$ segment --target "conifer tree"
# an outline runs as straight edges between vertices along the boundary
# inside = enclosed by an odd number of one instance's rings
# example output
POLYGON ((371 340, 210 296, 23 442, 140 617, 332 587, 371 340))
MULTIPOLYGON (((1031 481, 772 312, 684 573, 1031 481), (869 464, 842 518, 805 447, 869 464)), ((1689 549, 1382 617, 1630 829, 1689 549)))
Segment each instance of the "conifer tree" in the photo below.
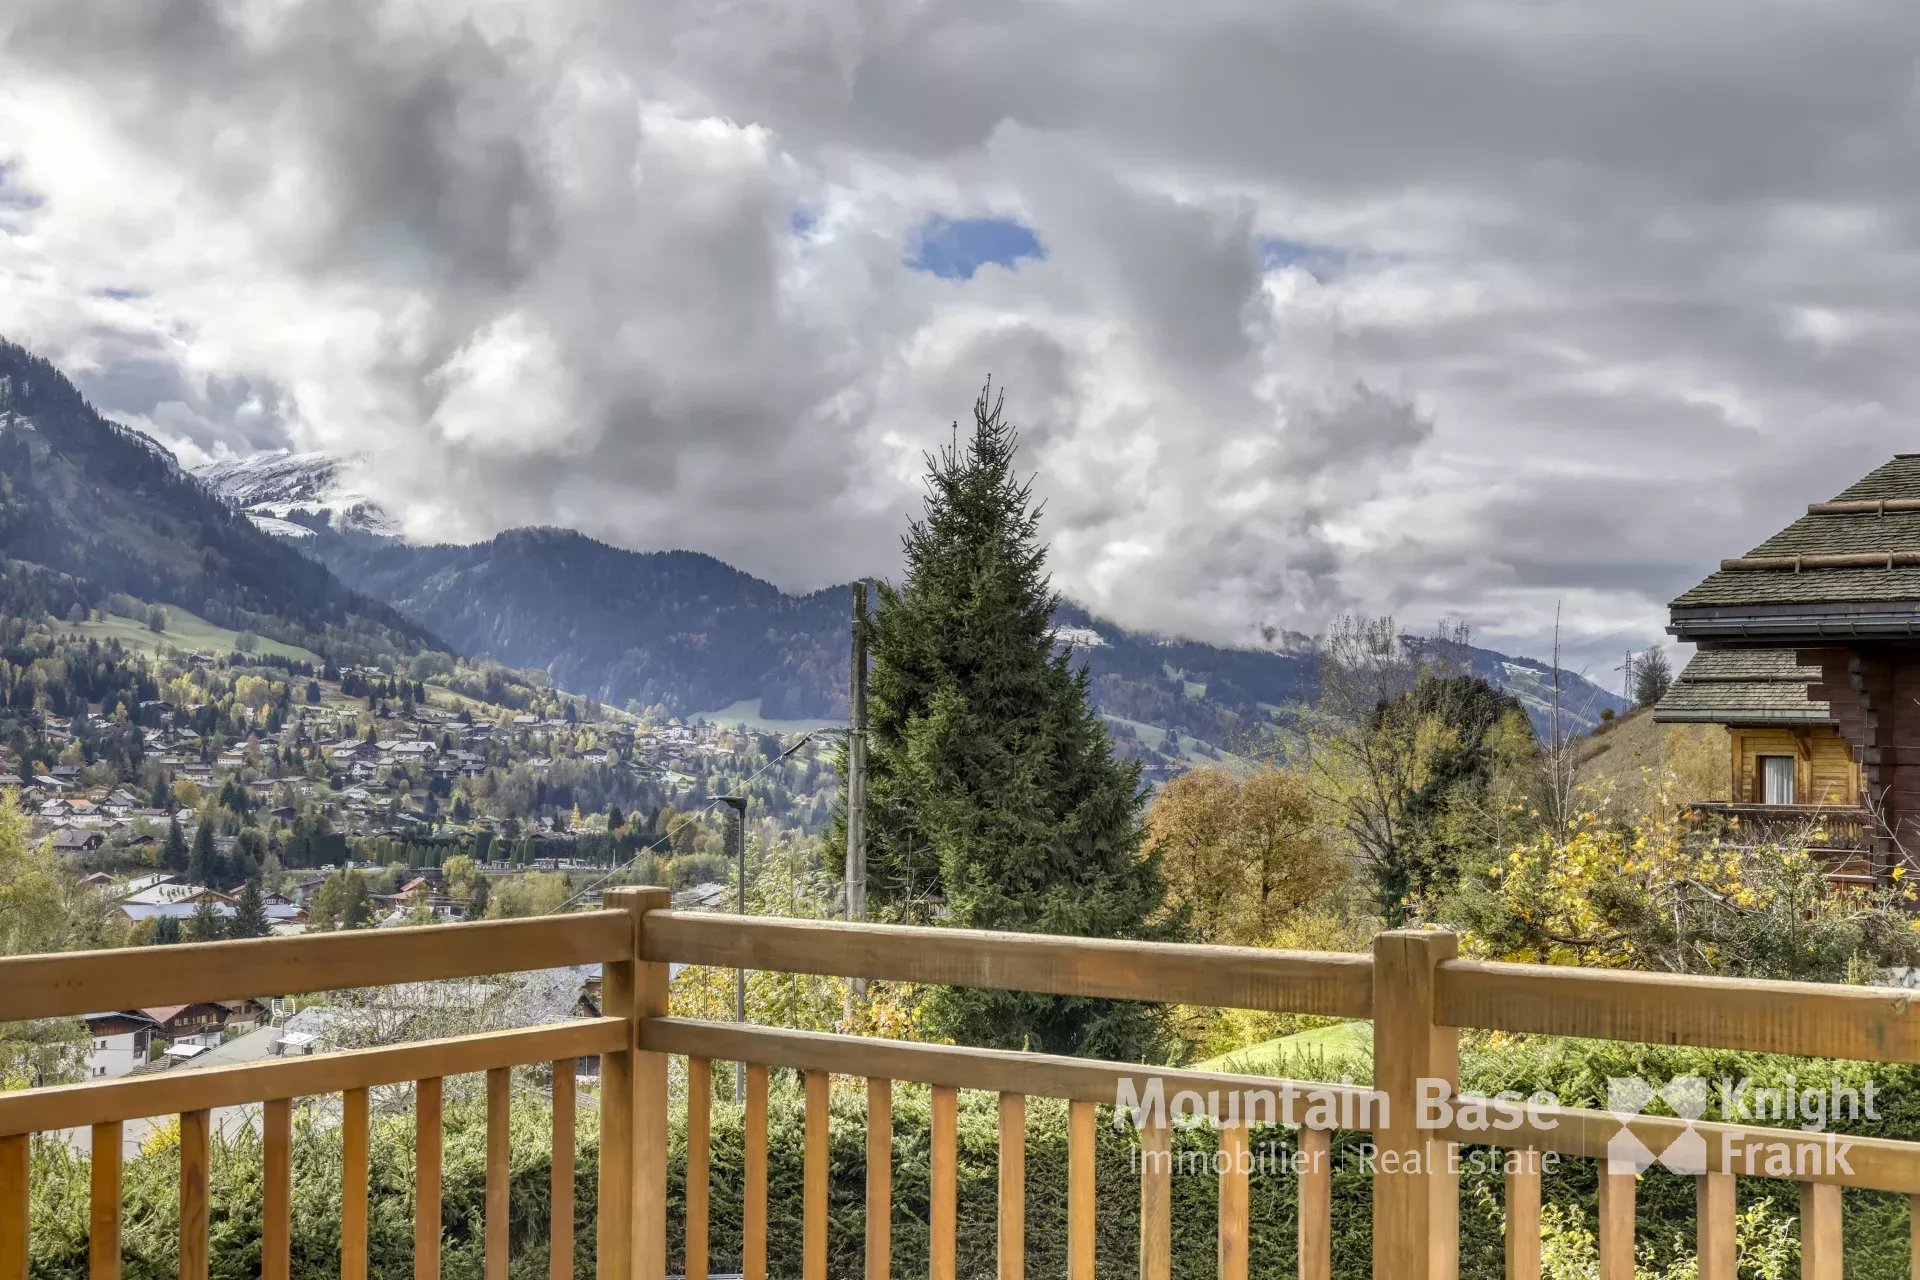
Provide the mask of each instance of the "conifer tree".
POLYGON ((188 925, 187 931, 190 941, 201 942, 220 940, 225 934, 225 923, 211 900, 203 900, 197 905, 188 925))
POLYGON ((211 886, 211 879, 218 869, 218 855, 215 845, 211 822, 203 818, 197 828, 186 868, 187 879, 190 884, 211 886))
POLYGON ((189 857, 188 847, 178 821, 177 814, 169 817, 169 827, 161 858, 161 864, 165 869, 175 872, 184 872, 188 869, 189 857))
MULTIPOLYGON (((1124 938, 1164 938, 1164 883, 1156 860, 1142 852, 1140 767, 1114 760, 1105 725, 1091 703, 1087 671, 1053 643, 1052 618, 1059 599, 1050 586, 1030 485, 1013 474, 1017 435, 985 390, 975 404, 972 438, 929 457, 924 514, 905 536, 906 575, 898 588, 882 583, 870 626, 869 897, 899 918, 973 928, 1124 938)), ((1136 1059, 1152 1056, 1160 1040, 1160 1018, 1144 1005, 1016 993, 939 989, 929 997, 926 1013, 934 1033, 970 1044, 1136 1059)))
POLYGON ((345 872, 344 894, 339 925, 344 929, 354 929, 363 927, 371 923, 373 918, 373 908, 365 881, 357 872, 345 872))
POLYGON ((230 936, 236 938, 259 938, 268 936, 270 928, 259 880, 249 880, 238 895, 234 915, 229 925, 230 936))

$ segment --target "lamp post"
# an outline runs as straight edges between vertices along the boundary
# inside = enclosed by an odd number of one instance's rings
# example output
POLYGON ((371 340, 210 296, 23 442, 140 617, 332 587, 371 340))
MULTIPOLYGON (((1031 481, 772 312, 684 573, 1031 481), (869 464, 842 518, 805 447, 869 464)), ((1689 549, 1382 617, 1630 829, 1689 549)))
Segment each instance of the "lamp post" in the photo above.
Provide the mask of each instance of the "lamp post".
MULTIPOLYGON (((743 916, 747 914, 747 877, 745 853, 744 826, 747 800, 744 796, 727 795, 715 797, 715 801, 729 807, 733 812, 728 829, 728 839, 732 846, 736 862, 738 891, 737 910, 743 916)), ((747 1022, 745 969, 736 969, 736 1021, 743 1025, 747 1022)), ((746 1088, 746 1068, 743 1061, 736 1064, 736 1101, 744 1103, 746 1088)))

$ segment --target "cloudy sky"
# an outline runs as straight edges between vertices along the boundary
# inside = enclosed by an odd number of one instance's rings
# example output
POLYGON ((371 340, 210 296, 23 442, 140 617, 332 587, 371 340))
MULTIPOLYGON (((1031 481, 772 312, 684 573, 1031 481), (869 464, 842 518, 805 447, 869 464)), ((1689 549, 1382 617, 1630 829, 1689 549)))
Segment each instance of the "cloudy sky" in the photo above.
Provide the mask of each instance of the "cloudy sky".
POLYGON ((1669 0, 1062 0, 544 0, 519 6, 446 0, 10 0, 0 8, 0 331, 67 367, 102 409, 167 441, 188 461, 281 446, 365 454, 365 484, 418 538, 468 540, 523 523, 564 524, 633 548, 692 546, 797 589, 891 569, 923 449, 940 445, 990 373, 1025 431, 1062 587, 1123 623, 1234 643, 1269 625, 1314 631, 1336 610, 1392 611, 1416 626, 1459 614, 1491 645, 1545 656, 1558 608, 1573 661, 1597 676, 1660 633, 1663 600, 1895 451, 1918 448, 1912 351, 1920 316, 1920 6, 1669 0))

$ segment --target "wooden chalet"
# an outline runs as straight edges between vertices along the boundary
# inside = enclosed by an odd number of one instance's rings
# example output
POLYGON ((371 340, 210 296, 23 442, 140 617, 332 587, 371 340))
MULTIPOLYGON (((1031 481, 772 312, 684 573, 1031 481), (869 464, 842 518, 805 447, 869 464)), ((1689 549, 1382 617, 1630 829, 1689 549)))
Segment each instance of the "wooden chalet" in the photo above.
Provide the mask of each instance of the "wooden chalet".
POLYGON ((1901 454, 1828 501, 1812 503, 1801 517, 1745 555, 1722 561, 1717 571, 1671 602, 1669 632, 1700 650, 1655 710, 1656 721, 1722 724, 1730 733, 1728 802, 1695 806, 1707 815, 1741 820, 1746 829, 1769 835, 1801 834, 1826 854, 1836 880, 1883 883, 1920 850, 1920 454, 1901 454))

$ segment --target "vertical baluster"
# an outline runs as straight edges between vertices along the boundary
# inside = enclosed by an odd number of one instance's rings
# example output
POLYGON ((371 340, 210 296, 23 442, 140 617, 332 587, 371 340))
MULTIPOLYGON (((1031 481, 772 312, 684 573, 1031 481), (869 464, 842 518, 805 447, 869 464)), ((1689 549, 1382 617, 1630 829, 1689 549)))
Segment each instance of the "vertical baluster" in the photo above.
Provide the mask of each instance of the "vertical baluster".
POLYGON ((1841 1280, 1843 1261, 1842 1206, 1840 1189, 1837 1185, 1804 1183, 1800 1187, 1801 1280, 1841 1280))
POLYGON ((511 1071, 507 1068, 493 1068, 486 1074, 486 1145, 484 1199, 484 1248, 483 1273, 486 1280, 507 1280, 509 1257, 509 1229, 511 1071))
POLYGON ((768 1077, 765 1065, 749 1064, 746 1077, 743 1266, 744 1280, 767 1280, 767 1101, 768 1077))
POLYGON ((805 1074, 805 1115, 803 1169, 803 1248, 802 1273, 805 1280, 826 1280, 828 1200, 829 1078, 825 1072, 810 1071, 805 1074))
POLYGON ((865 1268, 865 1280, 890 1280, 891 1229, 892 1082, 883 1078, 872 1078, 867 1081, 865 1268))
POLYGON ((1599 1168, 1598 1229, 1599 1280, 1634 1280, 1635 1183, 1637 1174, 1631 1164, 1602 1160, 1599 1168))
POLYGON ((262 1206, 262 1280, 290 1280, 291 1200, 291 1127, 292 1099, 282 1098, 265 1101, 262 1114, 263 1169, 262 1206))
POLYGON ((688 1058, 687 1145, 685 1201, 685 1280, 708 1280, 710 1247, 709 1222, 710 1137, 712 1063, 705 1058, 688 1058))
POLYGON ((955 1280, 957 1265, 957 1181, 956 1158, 957 1128, 957 1090, 947 1087, 935 1087, 932 1093, 930 1195, 930 1270, 933 1280, 955 1280))
POLYGON ((0 1137, 0 1280, 27 1280, 29 1272, 29 1194, 30 1136, 22 1134, 0 1137))
MULTIPOLYGON (((665 1280, 667 1267, 669 1137, 668 1133, 668 1056, 663 1053, 640 1051, 635 1058, 635 1135, 634 1258, 638 1280, 665 1280)), ((637 1036, 639 1021, 668 1015, 670 965, 654 961, 636 964, 633 1036, 637 1036)), ((636 955, 642 952, 646 913, 671 908, 671 893, 664 888, 640 889, 634 899, 636 955)))
POLYGON ((1298 1176, 1298 1275, 1301 1280, 1331 1280, 1331 1134, 1329 1130, 1302 1128, 1299 1133, 1300 1170, 1298 1176))
MULTIPOLYGON (((601 1130, 596 1212, 596 1280, 633 1280, 632 1251, 633 1066, 634 1052, 630 1047, 601 1055, 601 1130)), ((636 964, 630 959, 603 963, 602 1010, 608 1015, 630 1019, 633 1011, 636 964)), ((626 909, 626 890, 613 890, 604 896, 608 906, 626 909)), ((628 1045, 632 1044, 634 1031, 628 1027, 628 1045)))
POLYGON ((416 1280, 441 1280, 443 1123, 443 1080, 434 1076, 418 1081, 416 1088, 416 1189, 414 1231, 414 1271, 416 1280))
POLYGON ((205 1109, 181 1114, 179 1118, 180 1138, 179 1251, 178 1273, 181 1280, 207 1280, 209 1259, 208 1176, 210 1115, 205 1109))
POLYGON ((1170 1211, 1171 1187, 1170 1132, 1165 1116, 1150 1119, 1140 1133, 1140 1218, 1139 1273, 1141 1280, 1170 1280, 1170 1211))
POLYGON ((1506 1153, 1505 1197, 1506 1215, 1505 1240, 1506 1280, 1542 1280, 1542 1237, 1541 1233, 1542 1171, 1539 1152, 1531 1150, 1514 1150, 1506 1153))
POLYGON ((90 1135, 91 1173, 89 1224, 89 1280, 119 1280, 121 1269, 121 1223, 123 1125, 119 1120, 92 1125, 90 1135))
POLYGON ((1736 1280, 1737 1268, 1736 1222, 1737 1218, 1735 1177, 1731 1172, 1701 1174, 1696 1182, 1697 1261, 1698 1280, 1736 1280))
POLYGON ((1914 1280, 1920 1280, 1920 1195, 1911 1195, 1909 1199, 1910 1223, 1910 1273, 1914 1280))
POLYGON ((1096 1251, 1095 1246, 1095 1143, 1096 1115, 1094 1103, 1075 1099, 1069 1106, 1068 1252, 1069 1280, 1094 1280, 1096 1251))
POLYGON ((1247 1164, 1247 1133, 1241 1125, 1223 1125, 1218 1131, 1219 1172, 1218 1211, 1218 1274, 1221 1280, 1247 1280, 1248 1268, 1249 1170, 1247 1164))
POLYGON ((1024 1280, 1024 1165, 1026 1134, 1026 1115, 1025 1096, 1016 1094, 1002 1094, 999 1099, 998 1120, 998 1280, 1024 1280))
POLYGON ((366 1088, 347 1089, 343 1095, 342 1142, 343 1166, 342 1179, 341 1280, 366 1280, 368 1272, 369 1124, 369 1097, 366 1088))
POLYGON ((550 1187, 550 1280, 572 1280, 574 1270, 576 1062, 570 1058, 552 1063, 552 1097, 553 1127, 550 1187))

